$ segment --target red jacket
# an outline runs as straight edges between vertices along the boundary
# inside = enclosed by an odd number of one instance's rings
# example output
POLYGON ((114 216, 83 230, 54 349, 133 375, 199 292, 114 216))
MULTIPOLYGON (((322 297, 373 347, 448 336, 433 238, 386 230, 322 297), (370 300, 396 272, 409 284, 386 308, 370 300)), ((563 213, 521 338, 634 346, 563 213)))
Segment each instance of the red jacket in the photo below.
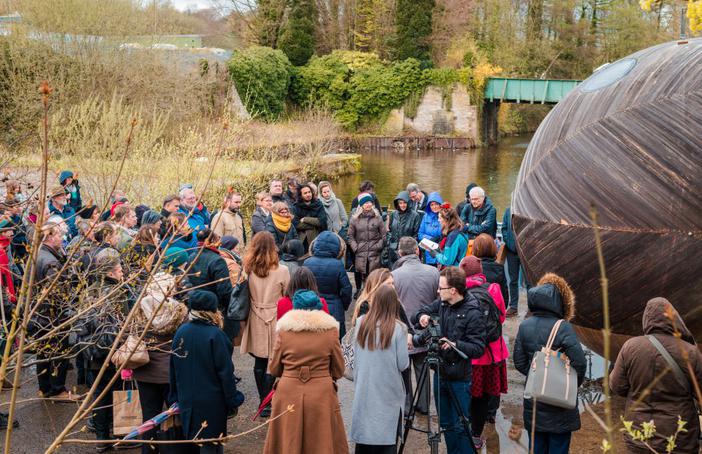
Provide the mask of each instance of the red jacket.
POLYGON ((6 288, 10 296, 10 301, 15 304, 16 300, 16 297, 14 285, 11 272, 10 273, 9 258, 7 254, 7 250, 10 246, 10 239, 5 237, 0 237, 0 285, 6 288))
MULTIPOLYGON (((498 363, 509 358, 509 351, 502 335, 499 339, 491 343, 487 346, 483 355, 479 358, 471 360, 473 365, 489 365, 493 363, 493 358, 495 363, 498 363), (490 352, 487 351, 489 347, 490 352)), ((500 323, 504 324, 506 310, 499 284, 492 283, 489 288, 488 292, 498 308, 500 316, 500 323)), ((466 288, 468 289, 479 286, 486 282, 486 278, 482 273, 468 277, 466 280, 466 288)))
MULTIPOLYGON (((291 298, 287 296, 285 296, 277 301, 277 320, 279 320, 284 314, 293 309, 293 304, 291 298)), ((322 310, 328 314, 329 314, 329 311, 327 303, 325 299, 320 297, 323 306, 322 310)))

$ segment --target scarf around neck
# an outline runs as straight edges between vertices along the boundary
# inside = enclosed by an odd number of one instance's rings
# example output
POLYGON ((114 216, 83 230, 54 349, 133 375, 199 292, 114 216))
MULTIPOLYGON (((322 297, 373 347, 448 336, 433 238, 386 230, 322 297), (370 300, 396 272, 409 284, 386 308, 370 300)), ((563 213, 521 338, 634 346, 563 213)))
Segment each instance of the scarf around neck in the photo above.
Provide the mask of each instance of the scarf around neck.
POLYGON ((275 212, 271 212, 271 216, 275 227, 282 232, 286 233, 290 230, 292 223, 292 217, 287 217, 281 216, 275 212))

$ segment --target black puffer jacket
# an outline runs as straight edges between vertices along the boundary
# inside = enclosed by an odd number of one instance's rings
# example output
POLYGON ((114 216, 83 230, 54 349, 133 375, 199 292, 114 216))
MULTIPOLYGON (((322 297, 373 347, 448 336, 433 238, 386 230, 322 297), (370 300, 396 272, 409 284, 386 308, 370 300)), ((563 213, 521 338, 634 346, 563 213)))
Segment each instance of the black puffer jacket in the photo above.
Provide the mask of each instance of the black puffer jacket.
POLYGON ((398 247, 400 238, 407 236, 417 239, 419 228, 422 218, 421 214, 410 209, 409 204, 410 200, 408 191, 401 191, 394 200, 395 212, 391 213, 389 224, 389 247, 395 252, 398 247), (401 211, 398 204, 401 199, 408 204, 405 211, 401 211))
POLYGON ((298 230, 308 230, 312 229, 320 231, 324 231, 327 230, 327 216, 322 202, 317 199, 313 199, 309 204, 301 200, 294 204, 294 214, 293 223, 298 230), (308 222, 302 222, 302 218, 308 218, 308 222))
POLYGON ((482 269, 488 283, 495 283, 499 285, 503 299, 505 302, 509 301, 508 288, 505 273, 504 266, 495 262, 495 257, 483 257, 481 259, 482 269))
MULTIPOLYGON (((555 323, 560 319, 570 320, 574 313, 574 300, 571 290, 563 279, 553 274, 547 274, 539 281, 539 285, 528 290, 528 308, 534 314, 521 323, 515 341, 513 352, 513 359, 516 369, 526 376, 528 375, 533 355, 545 345, 555 323)), ((566 409, 537 402, 536 426, 534 430, 552 433, 566 433, 580 429, 580 418, 578 408, 566 409)), ((561 351, 570 359, 571 365, 577 372, 579 385, 583 382, 586 370, 586 360, 580 343, 572 325, 567 321, 561 324, 553 345, 554 349, 561 351)), ((523 404, 524 410, 523 414, 525 427, 531 431, 532 411, 532 399, 524 399, 523 404)))
POLYGON ((418 322, 422 315, 438 315, 442 335, 451 341, 456 343, 457 348, 468 356, 469 360, 463 360, 452 350, 441 350, 441 355, 445 362, 441 371, 441 377, 450 380, 466 380, 472 377, 471 359, 479 358, 483 354, 486 343, 486 329, 483 315, 480 309, 479 303, 474 296, 467 294, 464 300, 452 305, 437 299, 431 305, 422 307, 417 313, 413 321, 418 328, 418 322))

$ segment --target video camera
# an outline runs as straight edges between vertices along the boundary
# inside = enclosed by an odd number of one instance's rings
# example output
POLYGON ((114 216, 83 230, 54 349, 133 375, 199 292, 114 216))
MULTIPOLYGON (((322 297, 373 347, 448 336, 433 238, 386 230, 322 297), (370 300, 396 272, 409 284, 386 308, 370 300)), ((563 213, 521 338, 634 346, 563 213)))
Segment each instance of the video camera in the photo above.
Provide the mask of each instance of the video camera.
POLYGON ((413 336, 412 341, 415 346, 427 346, 429 352, 438 353, 440 350, 440 339, 443 338, 438 315, 432 315, 426 329, 422 330, 413 336))
MULTIPOLYGON (((431 315, 427 328, 412 336, 412 344, 418 347, 426 345, 428 353, 438 355, 441 350, 442 339, 444 338, 440 324, 438 315, 431 315)), ((450 348, 457 353, 463 360, 468 360, 468 357, 462 352, 453 346, 450 348)))

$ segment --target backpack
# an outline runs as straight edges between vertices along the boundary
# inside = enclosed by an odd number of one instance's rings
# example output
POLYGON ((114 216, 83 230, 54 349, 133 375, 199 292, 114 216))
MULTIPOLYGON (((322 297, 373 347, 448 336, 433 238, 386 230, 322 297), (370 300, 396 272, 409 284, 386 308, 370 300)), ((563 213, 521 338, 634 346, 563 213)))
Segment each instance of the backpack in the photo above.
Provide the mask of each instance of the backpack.
POLYGON ((493 287, 494 285, 499 293, 499 284, 492 284, 484 283, 482 285, 468 289, 468 292, 478 300, 481 312, 484 317, 486 329, 486 342, 489 344, 499 339, 502 335, 502 324, 500 320, 500 315, 498 307, 496 303, 493 299, 492 293, 494 293, 493 287))

